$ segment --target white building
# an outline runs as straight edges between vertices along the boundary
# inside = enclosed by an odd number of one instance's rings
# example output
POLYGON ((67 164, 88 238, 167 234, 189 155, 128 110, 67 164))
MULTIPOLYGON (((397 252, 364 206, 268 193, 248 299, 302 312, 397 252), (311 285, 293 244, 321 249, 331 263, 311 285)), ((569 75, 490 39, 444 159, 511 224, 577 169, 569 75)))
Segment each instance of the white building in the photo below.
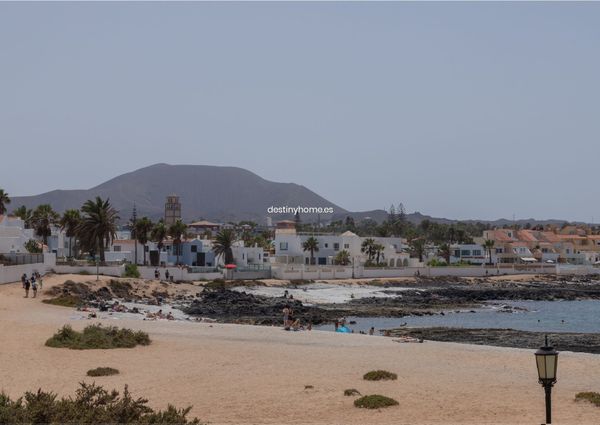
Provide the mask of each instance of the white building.
MULTIPOLYGON (((349 231, 339 234, 297 233, 294 227, 287 222, 280 222, 275 233, 275 262, 291 264, 310 264, 311 253, 303 249, 303 243, 312 236, 318 241, 318 251, 314 251, 315 265, 333 265, 337 255, 343 250, 349 253, 350 261, 357 265, 362 265, 368 260, 367 255, 361 252, 363 242, 368 237, 361 237, 349 231)), ((403 251, 404 246, 401 238, 395 237, 369 237, 377 243, 383 245, 384 249, 379 260, 391 267, 400 267, 407 266, 409 261, 409 255, 403 251)))
POLYGON ((484 247, 478 244, 453 244, 450 248, 451 255, 450 258, 450 263, 453 264, 461 262, 465 263, 474 264, 483 264, 487 261, 486 254, 484 247))
POLYGON ((17 217, 13 217, 4 215, 0 215, 0 253, 26 253, 27 251, 25 245, 28 241, 35 238, 33 229, 25 229, 24 221, 17 217))

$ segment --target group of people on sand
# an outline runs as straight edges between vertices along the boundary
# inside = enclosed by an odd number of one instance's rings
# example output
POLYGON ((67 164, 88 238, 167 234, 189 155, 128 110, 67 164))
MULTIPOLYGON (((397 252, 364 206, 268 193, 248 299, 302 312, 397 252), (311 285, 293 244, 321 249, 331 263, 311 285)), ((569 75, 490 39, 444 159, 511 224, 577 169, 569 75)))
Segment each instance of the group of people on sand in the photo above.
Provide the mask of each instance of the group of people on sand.
POLYGON ((312 324, 308 323, 306 327, 301 324, 300 319, 294 316, 294 311, 290 305, 286 304, 282 311, 283 315, 283 324, 286 331, 292 330, 296 331, 303 330, 308 330, 308 331, 312 330, 312 324))
MULTIPOLYGON (((161 276, 160 275, 160 271, 157 267, 154 272, 154 276, 156 280, 160 280, 161 276)), ((165 280, 169 281, 172 276, 167 268, 165 271, 165 280)))
POLYGON ((28 298, 30 289, 31 289, 33 294, 32 298, 36 298, 37 294, 37 290, 42 288, 42 276, 37 272, 33 272, 30 278, 25 272, 21 277, 22 286, 25 291, 25 298, 28 298))
POLYGON ((145 320, 153 320, 160 319, 175 320, 175 318, 172 313, 173 312, 169 312, 165 315, 162 310, 161 308, 159 311, 155 313, 149 312, 146 313, 146 317, 145 320))

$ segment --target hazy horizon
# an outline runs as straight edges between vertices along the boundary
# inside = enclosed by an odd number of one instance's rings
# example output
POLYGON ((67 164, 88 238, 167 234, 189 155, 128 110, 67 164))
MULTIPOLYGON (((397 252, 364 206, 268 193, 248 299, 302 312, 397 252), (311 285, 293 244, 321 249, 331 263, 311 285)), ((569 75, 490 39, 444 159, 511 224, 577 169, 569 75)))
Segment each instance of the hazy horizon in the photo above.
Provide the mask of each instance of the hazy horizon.
POLYGON ((13 197, 39 194, 56 189, 89 189, 119 175, 157 163, 233 166, 247 169, 270 181, 298 183, 351 212, 386 208, 401 201, 408 211, 454 219, 557 219, 600 222, 600 201, 594 189, 597 182, 596 160, 600 155, 598 110, 600 63, 598 53, 600 3, 21 3, 0 3, 0 128, 1 148, 0 186, 13 197))

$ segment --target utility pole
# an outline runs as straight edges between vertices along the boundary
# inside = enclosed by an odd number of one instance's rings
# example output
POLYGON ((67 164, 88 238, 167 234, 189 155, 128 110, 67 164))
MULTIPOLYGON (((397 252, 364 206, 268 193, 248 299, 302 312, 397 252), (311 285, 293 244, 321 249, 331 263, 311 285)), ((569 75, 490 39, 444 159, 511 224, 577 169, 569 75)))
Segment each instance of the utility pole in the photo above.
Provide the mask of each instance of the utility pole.
POLYGON ((136 230, 137 214, 135 202, 134 203, 133 207, 132 220, 132 233, 135 235, 134 240, 134 262, 137 266, 138 263, 137 258, 138 260, 137 245, 138 245, 137 238, 136 230))

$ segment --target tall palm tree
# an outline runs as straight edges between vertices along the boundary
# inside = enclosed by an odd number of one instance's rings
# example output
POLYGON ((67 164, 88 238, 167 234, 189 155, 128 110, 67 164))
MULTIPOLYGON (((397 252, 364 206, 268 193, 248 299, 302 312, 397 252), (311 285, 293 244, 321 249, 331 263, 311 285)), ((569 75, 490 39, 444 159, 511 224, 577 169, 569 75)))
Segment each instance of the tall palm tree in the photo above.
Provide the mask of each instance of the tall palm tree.
POLYGON ((336 264, 345 266, 349 264, 351 260, 349 251, 345 250, 340 250, 342 251, 339 251, 334 260, 336 264))
POLYGON ((423 262, 423 257, 425 253, 425 239, 423 238, 417 237, 409 241, 410 250, 412 255, 419 258, 419 262, 423 262))
POLYGON ((27 208, 23 205, 12 212, 17 217, 18 217, 22 220, 23 220, 25 228, 28 229, 31 227, 32 217, 32 210, 27 208))
POLYGON ((5 214, 7 210, 6 205, 10 204, 11 201, 7 192, 4 191, 4 189, 0 189, 0 215, 1 215, 5 214))
POLYGON ((308 251, 310 252, 310 264, 315 264, 314 257, 314 252, 318 252, 319 251, 318 240, 314 237, 311 236, 306 240, 302 243, 302 247, 305 252, 308 251))
POLYGON ((135 238, 143 247, 143 264, 146 265, 146 245, 148 242, 150 237, 150 233, 153 229, 154 225, 152 221, 147 217, 143 217, 136 221, 134 229, 135 233, 135 238))
POLYGON ((376 264, 380 264, 380 259, 385 249, 384 245, 377 243, 375 243, 373 247, 375 253, 376 263, 376 264))
POLYGON ((48 238, 51 234, 52 230, 52 226, 57 222, 59 218, 59 214, 55 212, 49 204, 42 204, 35 209, 32 214, 32 223, 35 230, 36 235, 42 238, 43 244, 47 246, 48 238))
POLYGON ((219 231, 217 235, 213 244, 213 251, 217 257, 223 256, 225 264, 232 264, 234 261, 232 247, 236 240, 236 235, 233 229, 224 229, 219 231))
POLYGON ((76 236, 77 228, 81 222, 81 218, 80 211, 76 209, 69 209, 64 212, 59 222, 59 224, 62 230, 65 231, 65 235, 69 238, 69 257, 72 257, 72 239, 76 236))
POLYGON ((376 243, 374 239, 372 238, 367 238, 362 242, 361 247, 361 252, 367 255, 368 257, 368 262, 372 262, 373 259, 375 255, 375 247, 376 243))
POLYGON ((164 245, 164 241, 168 234, 168 230, 165 225, 162 219, 157 222, 154 226, 151 231, 151 240, 156 243, 158 248, 159 252, 161 251, 164 245))
POLYGON ((183 238, 184 238, 187 227, 187 225, 180 220, 178 220, 168 228, 168 235, 173 238, 173 244, 175 248, 176 252, 176 258, 177 256, 176 264, 179 265, 179 259, 181 252, 181 246, 183 238))
POLYGON ((484 241, 484 247, 488 253, 489 257, 489 261, 488 264, 491 265, 492 265, 492 249, 494 248, 495 242, 496 241, 488 239, 484 241))
POLYGON ((109 198, 105 200, 97 196, 94 200, 89 200, 85 202, 81 209, 83 215, 81 223, 77 226, 77 235, 82 244, 89 250, 98 253, 101 264, 105 262, 105 250, 112 242, 116 236, 117 224, 119 218, 117 210, 114 209, 110 203, 109 198))

